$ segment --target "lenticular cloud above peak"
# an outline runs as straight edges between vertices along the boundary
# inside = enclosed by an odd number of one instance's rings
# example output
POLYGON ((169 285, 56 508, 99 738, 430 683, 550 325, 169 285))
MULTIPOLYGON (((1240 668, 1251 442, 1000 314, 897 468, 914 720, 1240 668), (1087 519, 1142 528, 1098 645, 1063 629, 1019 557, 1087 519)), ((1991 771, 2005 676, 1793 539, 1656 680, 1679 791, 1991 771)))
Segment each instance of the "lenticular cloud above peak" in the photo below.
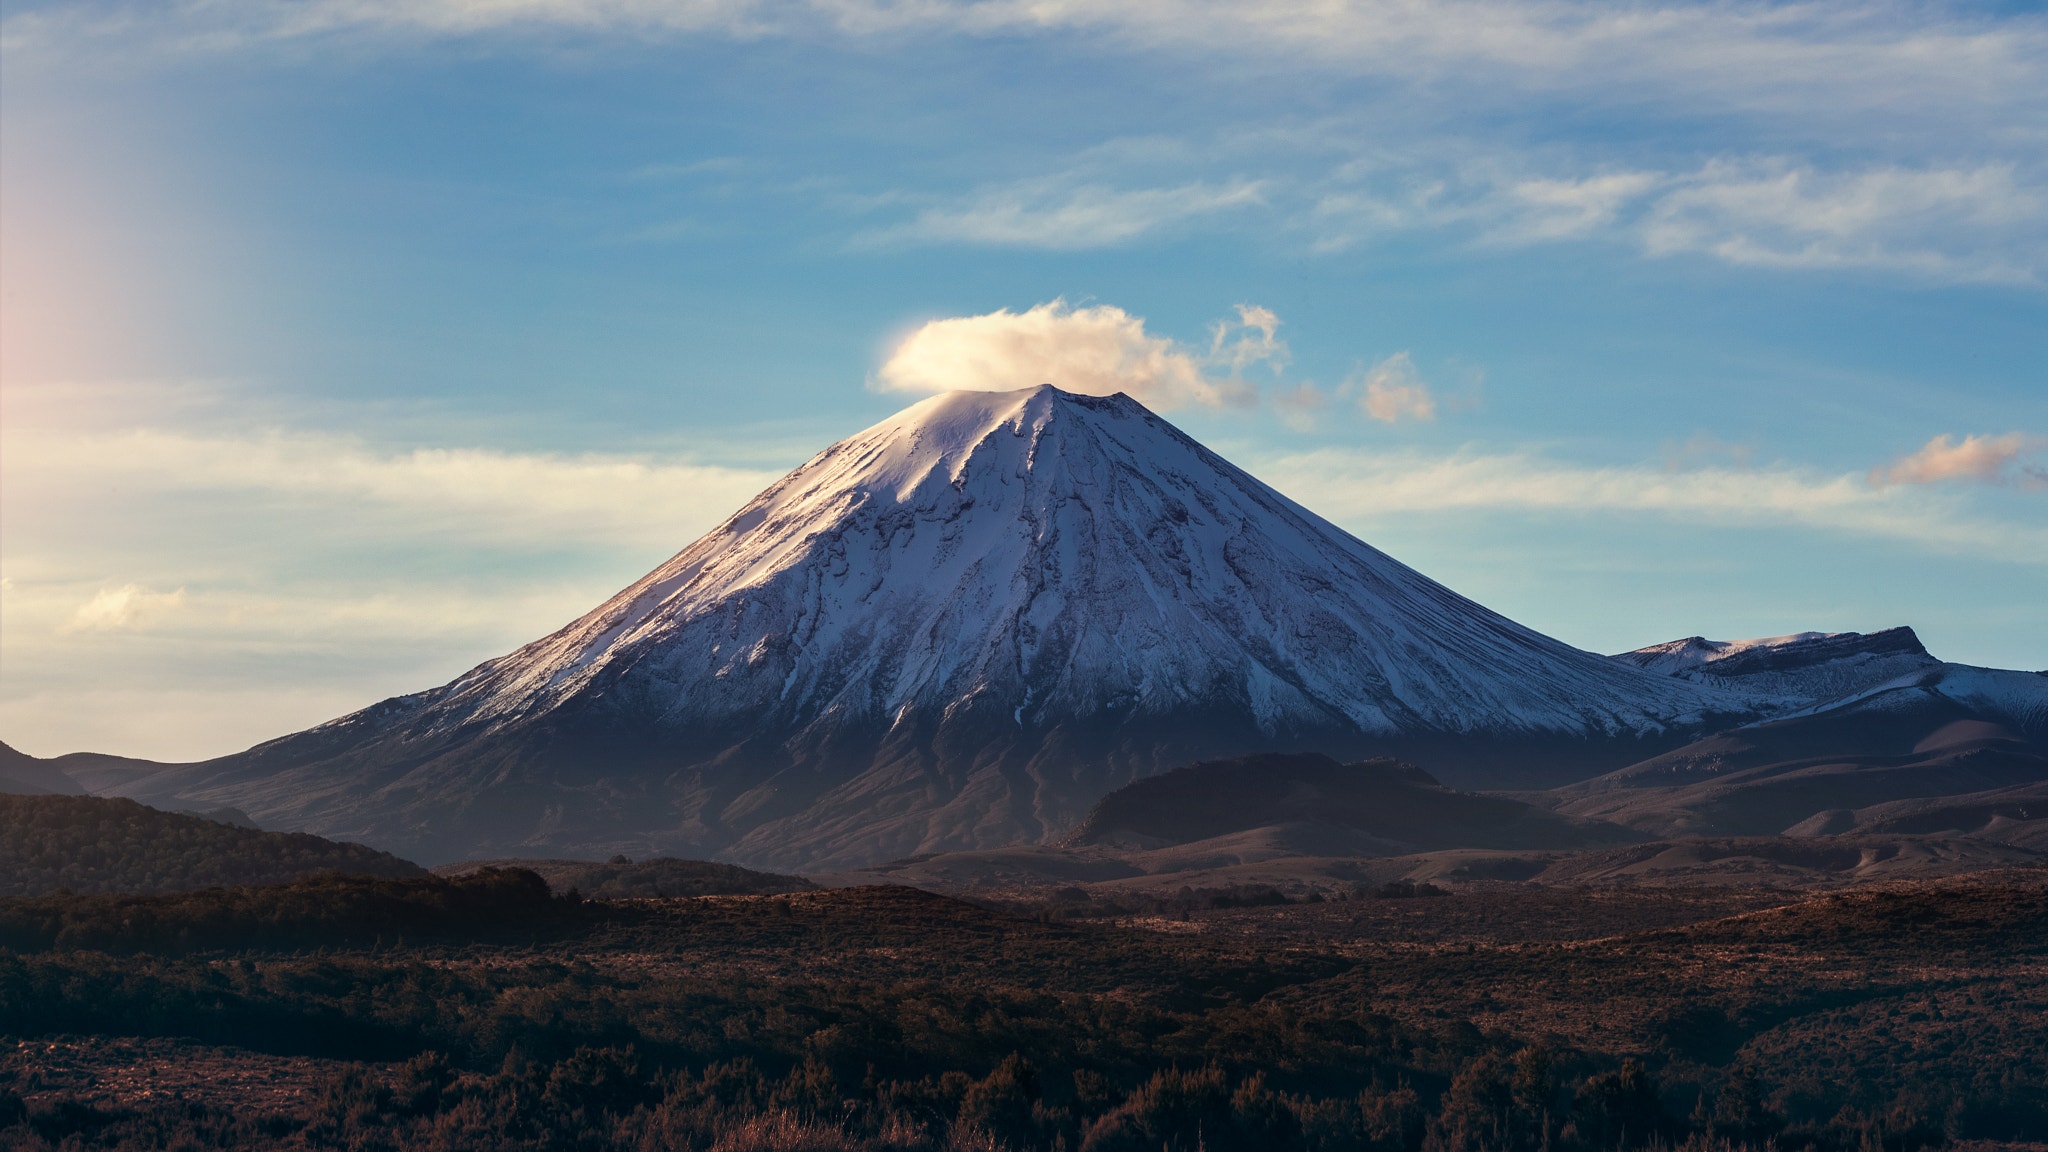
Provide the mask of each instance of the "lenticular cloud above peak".
POLYGON ((1147 332, 1144 320, 1112 305, 1073 307, 1061 298, 1017 313, 1004 309, 982 315, 929 320, 900 341, 875 376, 875 385, 888 392, 933 393, 961 390, 1001 392, 1048 384, 1071 393, 1100 396, 1128 394, 1156 408, 1249 403, 1257 391, 1241 378, 1244 368, 1262 362, 1277 368, 1286 361, 1286 346, 1273 335, 1280 321, 1270 310, 1251 305, 1238 307, 1239 319, 1213 325, 1211 348, 1199 352, 1147 332))

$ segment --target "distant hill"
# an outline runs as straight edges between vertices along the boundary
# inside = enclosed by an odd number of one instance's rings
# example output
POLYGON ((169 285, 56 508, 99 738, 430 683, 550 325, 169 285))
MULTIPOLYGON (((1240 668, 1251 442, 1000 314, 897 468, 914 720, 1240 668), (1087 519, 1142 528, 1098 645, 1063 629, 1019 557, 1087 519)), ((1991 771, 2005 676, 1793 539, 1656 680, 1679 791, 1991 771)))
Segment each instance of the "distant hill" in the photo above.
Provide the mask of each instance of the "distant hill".
POLYGON ((779 894, 816 889, 817 885, 796 876, 767 873, 708 861, 661 858, 635 862, 619 857, 605 863, 552 859, 512 859, 465 862, 435 867, 434 874, 444 877, 459 877, 489 868, 518 868, 538 873, 558 895, 573 890, 588 898, 636 898, 779 894))
POLYGON ((1513 799, 1448 789, 1420 769, 1387 757, 1345 765, 1326 756, 1310 753, 1261 755, 1199 763, 1126 786, 1102 799, 1065 843, 1145 850, 1206 841, 1259 829, 1286 827, 1321 840, 1343 840, 1321 846, 1314 854, 1389 855, 1442 848, 1564 849, 1623 843, 1636 837, 1612 824, 1566 818, 1513 799))
POLYGON ((1881 831, 1982 833, 1993 823, 2042 819, 2038 788, 2048 784, 2048 675, 1941 665, 1833 703, 1773 721, 1731 729, 1607 775, 1553 791, 1559 811, 1627 825, 1654 836, 1764 836, 1789 832, 1801 836, 1881 831))
POLYGON ((1897 627, 1870 634, 1808 632, 1762 639, 1715 641, 1696 636, 1618 654, 1615 659, 1654 673, 1762 697, 1775 697, 1784 705, 1819 705, 1905 676, 1943 667, 1941 661, 1928 652, 1910 627, 1897 627))
POLYGON ((84 790, 51 761, 31 756, 0 742, 0 795, 82 794, 84 790))
POLYGON ((335 842, 308 834, 267 832, 194 815, 158 811, 130 800, 58 795, 0 795, 0 897, 40 896, 65 888, 78 893, 174 893, 211 887, 283 883, 327 871, 387 878, 413 878, 428 875, 420 866, 360 845, 335 842))

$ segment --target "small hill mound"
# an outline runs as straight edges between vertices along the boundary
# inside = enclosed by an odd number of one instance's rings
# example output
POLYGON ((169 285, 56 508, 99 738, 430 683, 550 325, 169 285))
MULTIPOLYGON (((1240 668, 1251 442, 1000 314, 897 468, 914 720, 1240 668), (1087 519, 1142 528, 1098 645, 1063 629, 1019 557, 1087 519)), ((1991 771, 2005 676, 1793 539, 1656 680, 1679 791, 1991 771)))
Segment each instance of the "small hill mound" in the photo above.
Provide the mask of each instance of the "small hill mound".
POLYGON ((436 876, 457 877, 485 869, 524 869, 540 875, 557 894, 575 890, 584 897, 613 899, 694 897, 712 895, 769 895, 811 890, 818 886, 797 876, 760 872, 722 863, 664 857, 636 862, 618 856, 607 862, 548 859, 517 859, 470 861, 435 867, 436 876))
POLYGON ((1132 784, 1103 798, 1065 843, 1143 850, 1208 841, 1261 829, 1286 829, 1288 839, 1328 839, 1333 832, 1346 842, 1345 852, 1386 855, 1445 848, 1564 849, 1621 843, 1636 838, 1615 825, 1569 819, 1510 798, 1469 793, 1445 787, 1423 770, 1387 757, 1343 765, 1326 756, 1311 753, 1259 755, 1199 763, 1132 784))
POLYGON ((151 894, 183 892, 212 887, 283 883, 325 872, 392 878, 413 878, 428 875, 420 866, 361 845, 331 841, 310 834, 266 832, 193 815, 158 811, 130 800, 56 795, 0 795, 0 897, 38 896, 56 892, 151 894))

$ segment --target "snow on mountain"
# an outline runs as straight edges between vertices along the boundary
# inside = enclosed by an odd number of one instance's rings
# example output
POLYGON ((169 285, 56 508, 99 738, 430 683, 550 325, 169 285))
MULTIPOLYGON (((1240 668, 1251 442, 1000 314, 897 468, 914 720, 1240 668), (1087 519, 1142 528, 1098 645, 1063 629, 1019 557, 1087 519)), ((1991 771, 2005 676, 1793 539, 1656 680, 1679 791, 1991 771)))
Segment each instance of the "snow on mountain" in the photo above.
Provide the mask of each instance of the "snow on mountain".
POLYGON ((2029 672, 1936 662, 1835 698, 1753 722, 1757 724, 1794 720, 1812 716, 1895 712, 1925 708, 1931 702, 1942 702, 1961 709, 1973 718, 1994 721, 2035 740, 2048 744, 2048 672, 2029 672))
POLYGON ((930 398, 821 452, 672 559, 571 625, 429 692, 398 699, 239 755, 162 774, 124 791, 245 807, 263 821, 403 846, 420 858, 517 850, 686 850, 787 866, 1040 839, 1064 830, 1111 788, 1195 759, 1280 748, 1351 755, 1396 736, 1631 737, 1748 711, 1745 693, 1576 650, 1469 601, 1338 529, 1206 449, 1126 396, 1084 397, 1045 387, 1007 393, 958 392, 930 398))
POLYGON ((1911 628, 1899 627, 1868 634, 1805 632, 1785 636, 1733 641, 1715 641, 1696 636, 1618 654, 1614 659, 1648 671, 1747 696, 1758 708, 1778 712, 1827 702, 1907 674, 1941 666, 1941 661, 1928 653, 1911 628))
POLYGON ((1227 697, 1265 734, 1338 723, 1366 731, 1509 729, 1631 731, 1697 715, 1709 698, 1632 674, 1501 618, 1354 539, 1203 448, 1128 398, 1075 396, 1046 387, 1011 393, 958 392, 932 398, 820 454, 682 553, 568 628, 464 677, 441 702, 463 717, 506 723, 572 700, 626 667, 645 703, 695 723, 754 722, 763 708, 800 721, 831 714, 900 720, 906 711, 996 707, 1018 725, 1092 714, 1162 714, 1227 697))

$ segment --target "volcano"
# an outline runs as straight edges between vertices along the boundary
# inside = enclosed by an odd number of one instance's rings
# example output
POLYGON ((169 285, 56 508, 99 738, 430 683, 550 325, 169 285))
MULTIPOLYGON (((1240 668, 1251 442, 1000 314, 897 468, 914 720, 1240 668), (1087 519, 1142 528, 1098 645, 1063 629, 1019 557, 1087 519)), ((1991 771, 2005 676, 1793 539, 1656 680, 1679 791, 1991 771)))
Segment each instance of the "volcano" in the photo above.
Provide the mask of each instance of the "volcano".
POLYGON ((1403 753, 1445 776, 1450 747, 1511 783, 1533 748, 1583 750, 1618 742, 1631 750, 1583 765, 1579 779, 1661 749, 1642 744, 1746 711, 1740 692, 1585 652, 1521 626, 1402 565, 1235 467, 1127 396, 1080 396, 1046 386, 1009 393, 959 392, 933 397, 824 450, 662 565, 577 621, 440 687, 396 699, 222 759, 170 768, 110 790, 184 806, 238 806, 266 824, 366 842, 428 862, 474 856, 684 853, 781 868, 851 866, 914 853, 1043 841, 1069 830, 1110 790, 1193 761, 1258 752, 1403 753))

